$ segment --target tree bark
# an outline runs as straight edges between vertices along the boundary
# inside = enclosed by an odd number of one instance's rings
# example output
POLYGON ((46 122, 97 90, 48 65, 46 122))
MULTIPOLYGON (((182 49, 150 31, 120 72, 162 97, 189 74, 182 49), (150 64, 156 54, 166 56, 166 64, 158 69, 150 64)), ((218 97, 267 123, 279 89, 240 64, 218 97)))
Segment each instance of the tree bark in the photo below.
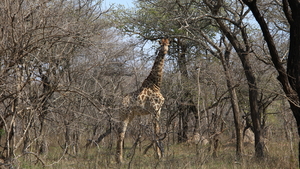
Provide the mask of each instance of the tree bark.
POLYGON ((250 65, 249 56, 249 54, 241 54, 240 57, 241 60, 244 68, 245 74, 247 78, 249 89, 249 95, 250 113, 252 121, 255 138, 255 149, 256 157, 258 157, 259 158, 264 156, 264 144, 262 140, 261 139, 262 134, 261 127, 261 120, 260 113, 258 107, 258 90, 255 77, 252 69, 250 65))
MULTIPOLYGON (((291 14, 292 21, 288 22, 290 23, 290 43, 288 59, 287 65, 287 69, 288 79, 292 89, 296 91, 298 98, 299 99, 295 100, 290 101, 290 103, 292 111, 297 123, 298 135, 299 138, 300 136, 300 110, 299 106, 300 98, 300 10, 300 5, 299 1, 293 0, 289 0, 290 8, 292 11, 292 16, 291 14)), ((298 153, 299 166, 300 164, 300 142, 299 140, 298 147, 298 153)))

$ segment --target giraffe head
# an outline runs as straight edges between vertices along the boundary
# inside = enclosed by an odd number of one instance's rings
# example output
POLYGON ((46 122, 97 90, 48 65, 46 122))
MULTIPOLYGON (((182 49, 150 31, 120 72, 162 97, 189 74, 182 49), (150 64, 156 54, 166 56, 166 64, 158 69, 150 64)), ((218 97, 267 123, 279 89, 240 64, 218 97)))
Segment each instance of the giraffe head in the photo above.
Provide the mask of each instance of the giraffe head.
POLYGON ((162 47, 164 54, 167 54, 168 50, 168 48, 169 44, 170 46, 169 41, 167 38, 163 38, 162 40, 161 38, 160 44, 162 47))

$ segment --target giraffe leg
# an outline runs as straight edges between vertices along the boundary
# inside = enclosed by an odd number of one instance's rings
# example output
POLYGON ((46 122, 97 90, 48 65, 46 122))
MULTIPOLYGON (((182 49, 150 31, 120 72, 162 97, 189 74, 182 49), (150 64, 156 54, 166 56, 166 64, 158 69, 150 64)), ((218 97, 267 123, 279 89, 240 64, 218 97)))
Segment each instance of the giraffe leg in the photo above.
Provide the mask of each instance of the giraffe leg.
POLYGON ((125 120, 121 122, 121 125, 118 130, 118 137, 116 151, 116 162, 118 163, 122 163, 123 161, 123 154, 124 140, 126 131, 129 121, 130 120, 125 120))
POLYGON ((162 144, 159 139, 160 131, 159 121, 160 117, 160 111, 161 110, 157 111, 155 115, 153 120, 154 126, 154 130, 155 134, 154 139, 155 139, 154 148, 156 152, 156 156, 159 160, 163 155, 163 148, 162 144))

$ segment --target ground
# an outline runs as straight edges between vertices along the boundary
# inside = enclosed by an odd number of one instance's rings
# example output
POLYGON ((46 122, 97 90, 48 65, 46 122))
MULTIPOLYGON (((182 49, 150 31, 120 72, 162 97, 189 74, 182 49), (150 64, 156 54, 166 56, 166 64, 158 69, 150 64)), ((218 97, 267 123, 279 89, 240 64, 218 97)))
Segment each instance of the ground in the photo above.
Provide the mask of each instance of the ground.
MULTIPOLYGON (((196 169, 225 169, 230 168, 255 169, 296 168, 297 160, 296 151, 296 143, 272 141, 267 142, 266 156, 265 159, 256 159, 254 156, 254 149, 252 143, 245 143, 244 155, 242 161, 235 161, 235 143, 231 140, 222 140, 217 153, 217 157, 213 157, 209 145, 202 146, 188 143, 176 144, 165 144, 165 155, 163 159, 159 160, 154 158, 154 152, 152 148, 144 155, 143 152, 150 142, 143 141, 141 146, 134 146, 132 140, 134 140, 129 138, 125 145, 125 156, 124 154, 125 163, 120 166, 114 160, 115 146, 108 141, 98 146, 100 147, 92 147, 87 149, 83 149, 75 156, 67 153, 61 160, 60 158, 63 152, 61 148, 53 147, 51 152, 45 160, 45 163, 53 165, 45 168, 62 169, 77 169, 119 168, 129 168, 148 169, 159 168, 164 169, 168 168, 173 169, 177 168, 196 169)), ((22 164, 21 168, 42 168, 42 164, 35 159, 37 158, 27 156, 27 157, 21 158, 22 164)))

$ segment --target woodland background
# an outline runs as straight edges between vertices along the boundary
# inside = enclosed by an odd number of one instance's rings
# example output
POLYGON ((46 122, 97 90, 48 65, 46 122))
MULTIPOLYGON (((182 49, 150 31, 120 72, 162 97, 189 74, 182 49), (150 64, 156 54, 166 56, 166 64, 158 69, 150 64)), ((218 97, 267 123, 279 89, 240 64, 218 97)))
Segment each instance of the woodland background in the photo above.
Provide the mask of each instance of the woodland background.
POLYGON ((1 0, 0 5, 0 164, 3 168, 166 168, 298 168, 298 137, 297 119, 300 114, 295 111, 299 105, 299 100, 295 93, 291 96, 282 79, 292 78, 286 83, 291 83, 291 91, 297 91, 298 81, 293 84, 293 67, 299 65, 297 60, 291 60, 291 31, 294 14, 293 1, 264 0, 266 1, 235 0, 137 0, 132 8, 114 5, 105 8, 101 0, 1 0), (151 123, 147 116, 138 117, 129 125, 125 140, 125 163, 121 166, 115 163, 116 126, 118 122, 118 111, 121 107, 121 100, 123 95, 137 89, 150 71, 158 46, 158 40, 167 36, 171 41, 170 50, 165 61, 162 91, 165 99, 160 122, 166 156, 161 160, 155 159, 153 150, 149 147, 153 133, 151 123), (265 22, 268 32, 254 19, 256 6, 265 22), (269 39, 273 40, 273 49, 269 39))

